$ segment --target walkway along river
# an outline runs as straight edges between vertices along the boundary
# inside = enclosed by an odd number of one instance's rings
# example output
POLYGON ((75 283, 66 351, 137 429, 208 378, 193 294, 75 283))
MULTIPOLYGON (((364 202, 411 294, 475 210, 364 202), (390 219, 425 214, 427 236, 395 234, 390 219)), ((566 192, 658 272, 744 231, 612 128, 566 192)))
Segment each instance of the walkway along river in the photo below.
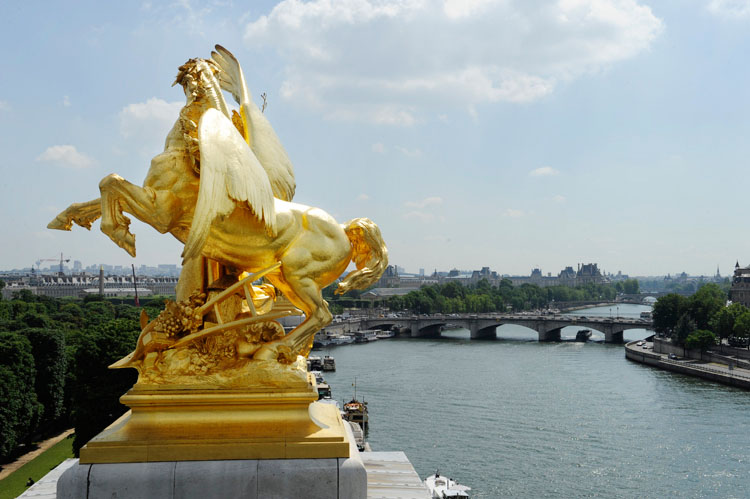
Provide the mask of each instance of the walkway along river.
MULTIPOLYGON (((750 486, 750 434, 746 429, 750 407, 750 392, 636 364, 625 359, 623 346, 592 342, 538 343, 537 332, 511 325, 498 328, 498 340, 470 341, 466 330, 446 331, 440 339, 389 339, 366 344, 338 347, 320 352, 335 355, 337 371, 325 376, 339 402, 352 397, 355 376, 358 395, 368 401, 371 421, 369 439, 374 451, 403 450, 423 478, 438 470, 473 488, 471 497, 669 497, 746 497, 750 486)), ((636 316, 648 307, 622 305, 611 313, 636 316)), ((625 331, 626 340, 640 339, 651 334, 644 330, 625 331)), ((609 315, 609 307, 575 312, 580 315, 609 315)), ((562 338, 574 339, 576 330, 565 330, 562 338)), ((604 339, 594 331, 593 339, 604 339)))

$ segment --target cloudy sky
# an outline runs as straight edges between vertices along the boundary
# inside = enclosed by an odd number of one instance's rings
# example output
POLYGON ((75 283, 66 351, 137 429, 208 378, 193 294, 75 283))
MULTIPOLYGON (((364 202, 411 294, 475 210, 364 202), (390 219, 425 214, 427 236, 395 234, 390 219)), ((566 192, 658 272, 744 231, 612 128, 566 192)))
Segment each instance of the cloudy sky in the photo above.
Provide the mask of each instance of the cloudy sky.
POLYGON ((295 201, 324 208, 341 222, 363 215, 377 221, 388 244, 392 262, 414 272, 489 267, 502 273, 528 274, 534 266, 555 274, 565 266, 594 261, 607 271, 641 275, 685 272, 696 274, 728 273, 736 260, 750 265, 750 224, 744 186, 750 159, 750 0, 406 0, 329 0, 261 2, 183 0, 170 2, 5 2, 0 5, 0 41, 4 47, 0 75, 0 226, 2 233, 0 268, 20 268, 61 253, 84 263, 139 264, 179 263, 181 244, 135 221, 138 256, 133 260, 95 227, 65 232, 46 230, 46 223, 69 204, 98 197, 98 181, 112 171, 139 185, 185 100, 180 89, 171 86, 178 66, 190 57, 208 57, 214 44, 221 43, 239 57, 255 99, 267 93, 267 114, 294 163, 298 188, 295 201))

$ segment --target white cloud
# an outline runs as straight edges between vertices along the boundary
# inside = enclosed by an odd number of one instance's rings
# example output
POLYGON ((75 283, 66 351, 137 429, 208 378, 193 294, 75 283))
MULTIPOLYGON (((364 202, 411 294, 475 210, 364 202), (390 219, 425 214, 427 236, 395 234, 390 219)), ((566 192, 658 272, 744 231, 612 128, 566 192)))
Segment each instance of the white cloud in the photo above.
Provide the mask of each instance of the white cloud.
POLYGON ((534 177, 551 176, 559 175, 559 171, 553 168, 548 166, 544 166, 531 171, 529 175, 534 177))
POLYGON ((531 102, 550 94, 560 84, 606 68, 612 64, 635 56, 646 49, 662 30, 662 21, 637 0, 559 0, 555 2, 530 2, 526 0, 446 0, 440 3, 421 0, 313 0, 309 1, 283 0, 266 15, 255 18, 246 28, 244 39, 249 49, 275 48, 285 65, 285 80, 282 85, 281 97, 324 111, 329 119, 362 120, 385 125, 410 126, 420 122, 428 106, 466 110, 476 114, 478 106, 498 102, 531 102))
POLYGON ((379 143, 374 143, 372 146, 372 151, 379 154, 383 154, 386 152, 386 148, 384 144, 377 142, 379 143))
POLYGON ((357 200, 362 201, 366 201, 370 199, 370 196, 365 193, 361 193, 357 198, 357 200))
POLYGON ((395 148, 404 155, 408 157, 414 158, 422 156, 422 152, 419 148, 411 149, 399 146, 395 148))
POLYGON ((558 203, 562 203, 566 202, 566 197, 561 195, 557 195, 553 196, 552 200, 558 203))
POLYGON ((423 209, 429 206, 437 206, 442 205, 443 201, 442 197, 428 197, 420 201, 414 202, 415 201, 406 202, 404 206, 411 208, 423 209))
POLYGON ((94 160, 85 154, 78 152, 76 148, 72 145, 56 145, 48 148, 40 155, 36 159, 37 161, 57 163, 63 166, 79 169, 89 167, 94 165, 94 160))
POLYGON ((63 98, 63 102, 62 103, 64 107, 69 107, 71 106, 71 102, 69 96, 65 95, 63 98))
POLYGON ((405 213, 402 218, 409 219, 414 219, 418 220, 422 222, 430 222, 434 220, 434 214, 423 212, 416 210, 405 213))
POLYGON ((0 111, 10 110, 10 106, 8 102, 3 100, 0 100, 0 111))
POLYGON ((129 104, 122 109, 119 114, 121 136, 127 140, 126 148, 131 151, 135 150, 142 158, 151 158, 163 150, 165 139, 174 123, 178 118, 180 109, 184 106, 184 102, 169 102, 156 98, 150 98, 145 102, 129 104))
POLYGON ((706 8, 713 14, 730 18, 745 18, 750 17, 750 0, 711 0, 706 8))
POLYGON ((518 218, 523 216, 524 212, 521 210, 509 208, 503 212, 503 216, 513 218, 518 218))
POLYGON ((127 138, 154 134, 158 136, 159 141, 163 141, 171 127, 178 117, 180 109, 184 106, 184 102, 169 102, 156 98, 150 98, 146 102, 129 104, 119 112, 121 134, 127 138))

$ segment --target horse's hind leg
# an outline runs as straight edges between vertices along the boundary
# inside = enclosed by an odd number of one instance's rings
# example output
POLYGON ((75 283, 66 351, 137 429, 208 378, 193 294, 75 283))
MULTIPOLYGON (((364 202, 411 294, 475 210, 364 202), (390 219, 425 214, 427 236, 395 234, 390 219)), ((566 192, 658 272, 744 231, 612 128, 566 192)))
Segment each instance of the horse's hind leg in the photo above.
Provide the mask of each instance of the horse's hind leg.
POLYGON ((280 352, 278 347, 283 345, 289 348, 292 357, 299 355, 307 356, 312 347, 314 336, 317 331, 331 322, 333 318, 328 308, 327 302, 323 299, 319 285, 312 278, 290 279, 289 280, 269 275, 269 279, 294 305, 305 313, 306 319, 282 339, 264 346, 254 355, 254 359, 277 360, 280 352))
POLYGON ((46 226, 51 229, 64 230, 70 231, 73 222, 84 228, 90 229, 93 222, 101 216, 101 198, 82 203, 72 203, 69 207, 59 214, 46 226))

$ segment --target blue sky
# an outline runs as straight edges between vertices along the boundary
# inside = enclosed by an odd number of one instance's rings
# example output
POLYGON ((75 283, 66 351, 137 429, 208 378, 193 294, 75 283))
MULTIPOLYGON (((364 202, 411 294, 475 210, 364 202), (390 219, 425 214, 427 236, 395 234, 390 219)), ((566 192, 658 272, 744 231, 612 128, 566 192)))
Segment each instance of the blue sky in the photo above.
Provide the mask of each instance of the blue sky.
POLYGON ((750 264, 750 238, 743 187, 750 155, 750 0, 501 0, 391 1, 387 0, 287 1, 279 2, 7 2, 0 5, 0 40, 4 49, 0 74, 0 111, 2 268, 27 267, 37 260, 63 254, 84 263, 138 264, 179 263, 180 243, 134 221, 138 256, 133 260, 95 228, 60 232, 45 229, 50 219, 69 204, 98 197, 98 181, 112 171, 139 185, 185 100, 180 89, 171 86, 177 67, 190 57, 208 57, 214 44, 221 43, 238 57, 257 102, 264 91, 268 96, 267 114, 293 161, 298 185, 295 201, 324 208, 342 222, 363 215, 379 223, 394 262, 410 271, 490 268, 502 273, 527 274, 533 266, 554 274, 567 265, 596 261, 607 271, 641 275, 672 273, 713 274, 718 264, 726 275, 737 260, 750 264))

